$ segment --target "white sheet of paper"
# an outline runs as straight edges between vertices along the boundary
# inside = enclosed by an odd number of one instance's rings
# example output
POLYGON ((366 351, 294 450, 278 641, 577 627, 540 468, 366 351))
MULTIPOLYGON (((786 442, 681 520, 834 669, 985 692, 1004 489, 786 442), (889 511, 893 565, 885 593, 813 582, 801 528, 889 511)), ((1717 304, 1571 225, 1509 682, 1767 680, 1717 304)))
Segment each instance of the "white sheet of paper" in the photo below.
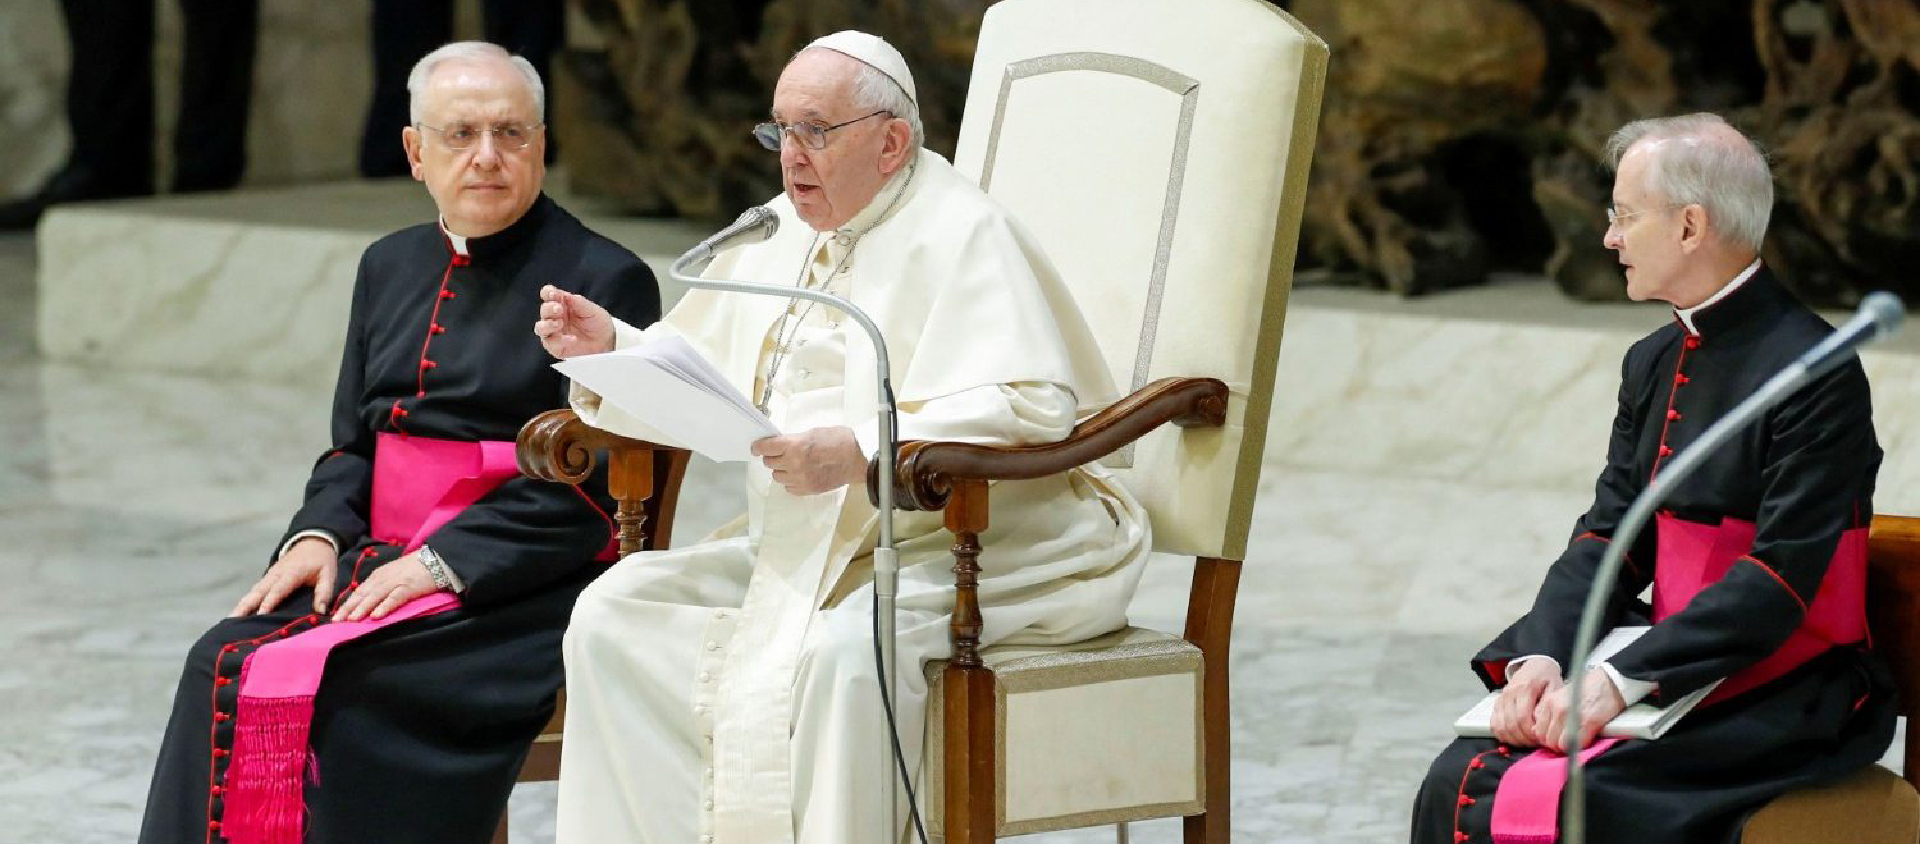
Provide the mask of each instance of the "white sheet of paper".
POLYGON ((721 463, 751 460, 750 443, 780 432, 684 340, 676 338, 606 353, 576 357, 554 363, 555 368, 658 433, 662 444, 688 448, 721 463))

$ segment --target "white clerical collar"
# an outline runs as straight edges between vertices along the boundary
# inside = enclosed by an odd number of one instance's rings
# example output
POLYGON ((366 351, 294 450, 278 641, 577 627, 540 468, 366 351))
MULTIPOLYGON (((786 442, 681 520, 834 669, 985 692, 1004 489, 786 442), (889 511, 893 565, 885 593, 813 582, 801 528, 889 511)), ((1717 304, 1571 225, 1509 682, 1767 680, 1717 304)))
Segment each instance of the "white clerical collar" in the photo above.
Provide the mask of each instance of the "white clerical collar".
POLYGON ((469 255, 467 243, 468 238, 451 232, 447 226, 443 216, 439 220, 439 227, 451 244, 455 254, 464 256, 469 255))
POLYGON ((1722 300, 1744 284, 1757 271, 1761 264, 1761 260, 1757 258, 1740 273, 1720 289, 1701 303, 1689 308, 1675 308, 1675 313, 1689 334, 1697 335, 1699 333, 1693 322, 1694 316, 1705 309, 1722 300))
POLYGON ((844 244, 858 238, 883 220, 899 202, 902 193, 910 182, 917 167, 918 150, 901 170, 896 172, 868 204, 844 225, 836 230, 834 239, 844 244))

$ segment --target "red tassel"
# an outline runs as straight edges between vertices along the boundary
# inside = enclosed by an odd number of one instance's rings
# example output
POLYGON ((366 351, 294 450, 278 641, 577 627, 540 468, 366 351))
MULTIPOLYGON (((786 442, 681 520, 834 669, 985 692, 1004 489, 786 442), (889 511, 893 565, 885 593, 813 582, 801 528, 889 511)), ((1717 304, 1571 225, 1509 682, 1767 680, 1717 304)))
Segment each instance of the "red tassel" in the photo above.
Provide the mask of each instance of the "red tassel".
POLYGON ((305 819, 303 774, 314 769, 307 741, 315 703, 312 696, 266 699, 242 697, 237 710, 233 760, 226 777, 225 836, 233 844, 301 844, 305 819))

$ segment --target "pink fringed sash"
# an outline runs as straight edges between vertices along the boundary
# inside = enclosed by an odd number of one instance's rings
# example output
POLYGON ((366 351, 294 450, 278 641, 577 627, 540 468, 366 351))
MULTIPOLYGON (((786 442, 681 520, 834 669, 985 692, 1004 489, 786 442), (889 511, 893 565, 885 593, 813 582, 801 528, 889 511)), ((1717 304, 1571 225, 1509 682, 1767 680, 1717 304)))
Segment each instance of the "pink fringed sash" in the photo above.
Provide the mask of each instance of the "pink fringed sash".
MULTIPOLYGON (((333 647, 386 626, 459 607, 459 597, 447 592, 437 592, 411 600, 384 618, 323 624, 300 634, 260 647, 249 655, 242 668, 232 761, 227 773, 223 833, 234 844, 298 844, 304 834, 303 774, 312 768, 309 734, 317 693, 326 661, 333 647)), ((461 442, 381 433, 376 443, 370 526, 372 537, 411 552, 454 516, 517 473, 512 441, 461 442)))
MULTIPOLYGON (((1782 676, 1834 646, 1857 643, 1866 640, 1865 608, 1867 528, 1844 530, 1820 586, 1800 626, 1774 654, 1724 680, 1700 705, 1705 706, 1731 697, 1782 676)), ((1716 525, 1685 521, 1665 512, 1657 515, 1657 553, 1652 616, 1656 623, 1682 610, 1701 591, 1722 579, 1752 548, 1756 530, 1754 523, 1728 517, 1716 525)), ((1496 791, 1491 826, 1496 844, 1552 844, 1557 840, 1559 804, 1566 773, 1566 756, 1542 749, 1515 763, 1502 777, 1496 791)), ((1579 754, 1583 765, 1622 739, 1602 739, 1579 754)))
MULTIPOLYGON (((1542 748, 1533 752, 1512 765, 1502 777, 1496 792, 1490 821, 1495 844, 1554 844, 1557 840, 1560 797, 1567 773, 1567 756, 1542 748)), ((1621 740, 1615 737, 1596 741, 1579 754, 1583 765, 1621 740)))

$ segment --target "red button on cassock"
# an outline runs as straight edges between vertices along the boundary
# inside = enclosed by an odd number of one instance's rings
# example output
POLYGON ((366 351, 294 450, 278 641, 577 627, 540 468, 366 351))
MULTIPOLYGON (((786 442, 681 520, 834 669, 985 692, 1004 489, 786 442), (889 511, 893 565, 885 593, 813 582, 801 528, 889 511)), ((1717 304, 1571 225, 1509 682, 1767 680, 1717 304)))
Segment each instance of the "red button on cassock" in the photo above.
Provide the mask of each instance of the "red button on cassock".
POLYGON ((1664 457, 1673 455, 1673 449, 1667 446, 1662 445, 1659 452, 1660 456, 1664 457))
POLYGON ((1670 421, 1679 421, 1683 416, 1676 410, 1670 409, 1667 414, 1666 418, 1670 421))
POLYGON ((1702 341, 1698 336, 1685 338, 1684 347, 1689 350, 1697 349, 1702 345, 1702 341))

